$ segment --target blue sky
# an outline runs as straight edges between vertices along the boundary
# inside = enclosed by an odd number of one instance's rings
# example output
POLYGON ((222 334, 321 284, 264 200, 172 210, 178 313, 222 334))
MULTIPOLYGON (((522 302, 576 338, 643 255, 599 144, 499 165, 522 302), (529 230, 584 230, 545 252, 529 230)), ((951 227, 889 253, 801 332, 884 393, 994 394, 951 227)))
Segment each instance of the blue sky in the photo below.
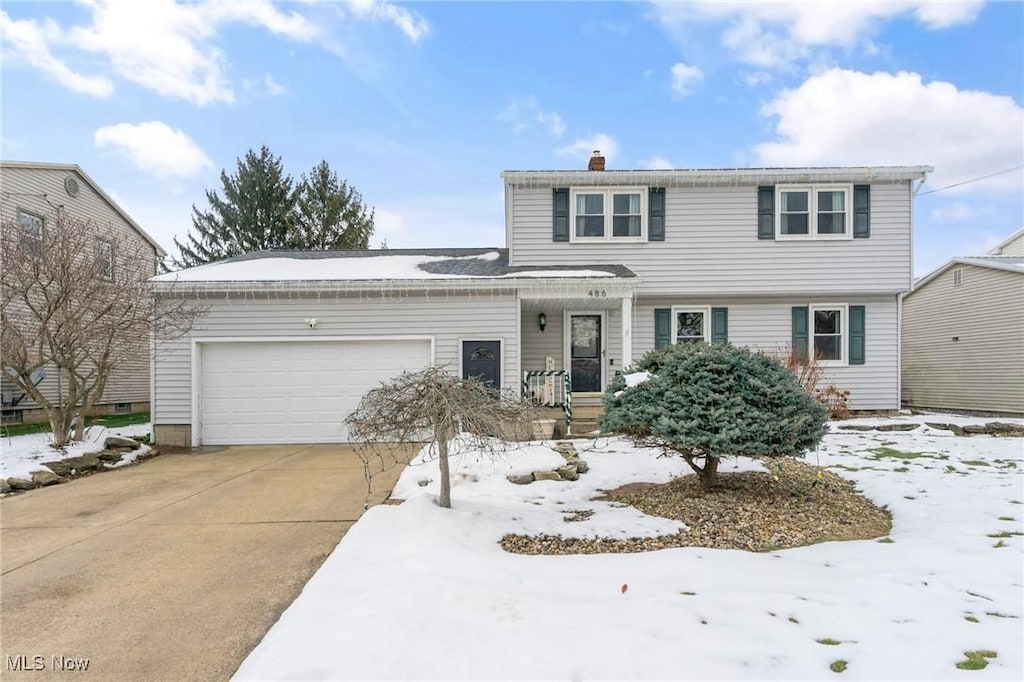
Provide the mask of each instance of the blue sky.
POLYGON ((917 201, 915 217, 915 270, 920 275, 954 255, 979 254, 1024 225, 1024 108, 1024 3, 974 1, 859 3, 767 2, 576 3, 282 2, 263 0, 179 5, 167 0, 91 0, 73 3, 6 2, 2 10, 2 158, 78 163, 167 248, 191 227, 191 204, 205 205, 204 189, 219 187, 219 173, 250 148, 269 145, 295 177, 324 158, 377 209, 377 236, 393 247, 502 245, 504 238, 501 169, 584 168, 591 149, 602 148, 612 168, 924 164, 936 166, 917 201), (929 195, 924 192, 1016 167, 1012 172, 929 195))

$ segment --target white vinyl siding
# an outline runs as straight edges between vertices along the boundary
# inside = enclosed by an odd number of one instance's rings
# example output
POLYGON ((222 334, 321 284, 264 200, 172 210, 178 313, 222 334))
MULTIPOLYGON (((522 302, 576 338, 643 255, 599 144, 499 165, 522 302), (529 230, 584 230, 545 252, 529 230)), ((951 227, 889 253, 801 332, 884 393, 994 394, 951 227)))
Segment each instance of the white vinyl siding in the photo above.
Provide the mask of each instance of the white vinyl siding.
MULTIPOLYGON (((689 296, 763 295, 765 291, 781 294, 893 294, 909 290, 911 281, 911 198, 909 182, 871 184, 871 238, 864 239, 758 240, 756 185, 729 187, 668 187, 665 191, 665 241, 552 242, 552 189, 516 186, 512 189, 510 260, 514 265, 623 264, 640 275, 639 293, 643 296, 669 296, 684 290, 689 296)), ((848 221, 852 222, 852 209, 848 208, 848 221)))
MULTIPOLYGON (((119 241, 129 240, 138 243, 153 260, 152 271, 156 274, 157 262, 155 249, 101 196, 80 176, 72 170, 48 168, 29 168, 0 165, 0 182, 5 193, 0 198, 0 218, 5 229, 18 229, 17 216, 19 210, 43 217, 45 222, 44 229, 49 229, 54 219, 54 204, 62 205, 67 214, 77 219, 92 221, 103 228, 112 230, 114 238, 119 241), (66 194, 64 180, 73 176, 80 189, 76 197, 66 194)), ((150 401, 150 367, 147 353, 138 357, 121 358, 111 374, 98 405, 127 402, 146 403, 150 401)), ((57 374, 53 367, 47 367, 47 377, 41 385, 44 395, 54 400, 57 396, 57 374)), ((16 407, 20 409, 37 409, 37 405, 27 397, 16 407)), ((4 390, 11 386, 10 382, 3 381, 4 390)), ((118 249, 114 247, 115 269, 118 249)))
POLYGON ((502 344, 502 386, 519 386, 516 297, 504 294, 463 296, 429 295, 401 295, 393 292, 387 295, 337 296, 333 295, 271 298, 252 294, 215 297, 208 301, 210 308, 207 315, 199 319, 189 337, 156 345, 156 384, 153 424, 191 424, 191 339, 216 338, 259 338, 271 341, 276 337, 373 337, 434 336, 436 363, 448 365, 458 373, 459 339, 501 340, 502 344), (304 320, 308 318, 318 318, 316 330, 310 330, 304 320))
POLYGON ((906 405, 925 408, 987 411, 1024 416, 1024 274, 963 264, 957 264, 963 273, 962 285, 955 286, 951 272, 942 273, 905 298, 903 304, 903 346, 902 399, 906 405))
MULTIPOLYGON (((793 306, 834 305, 834 300, 817 300, 804 297, 780 299, 739 299, 705 298, 690 300, 677 296, 672 298, 642 299, 637 301, 633 331, 634 357, 639 358, 654 347, 654 312, 655 308, 724 307, 728 309, 729 342, 734 345, 754 347, 771 353, 783 353, 791 343, 792 333, 791 310, 793 306)), ((895 410, 900 406, 896 378, 898 370, 897 298, 893 297, 856 297, 843 302, 850 305, 864 305, 866 321, 865 364, 859 365, 826 367, 824 385, 833 384, 850 392, 849 405, 854 410, 895 410)))

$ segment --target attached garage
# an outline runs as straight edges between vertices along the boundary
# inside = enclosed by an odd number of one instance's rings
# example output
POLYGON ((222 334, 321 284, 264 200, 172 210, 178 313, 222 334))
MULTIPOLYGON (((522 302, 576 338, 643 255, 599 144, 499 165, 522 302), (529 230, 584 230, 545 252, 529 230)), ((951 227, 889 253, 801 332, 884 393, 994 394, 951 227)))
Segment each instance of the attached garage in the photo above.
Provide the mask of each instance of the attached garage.
POLYGON ((204 340, 196 344, 198 376, 194 382, 197 392, 195 403, 201 444, 208 445, 342 442, 348 438, 343 419, 356 408, 363 394, 380 383, 403 372, 422 369, 433 362, 433 339, 421 338, 344 340, 312 339, 270 341, 204 340))

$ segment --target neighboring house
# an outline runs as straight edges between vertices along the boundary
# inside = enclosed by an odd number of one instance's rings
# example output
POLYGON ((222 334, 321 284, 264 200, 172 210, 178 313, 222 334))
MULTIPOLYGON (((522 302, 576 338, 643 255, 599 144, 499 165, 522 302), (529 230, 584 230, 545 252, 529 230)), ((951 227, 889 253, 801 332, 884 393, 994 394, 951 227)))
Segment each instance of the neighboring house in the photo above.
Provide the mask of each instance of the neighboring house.
MULTIPOLYGON (((99 249, 106 249, 114 268, 119 251, 118 242, 129 239, 148 255, 152 255, 153 273, 157 273, 157 263, 165 252, 130 216, 77 165, 24 162, 0 161, 0 218, 3 230, 20 230, 22 242, 26 244, 41 240, 48 226, 61 211, 76 219, 92 221, 113 236, 97 245, 99 249)), ((144 354, 137 357, 124 357, 112 373, 101 400, 91 411, 95 414, 148 411, 150 402, 150 375, 149 358, 144 354)), ((42 410, 1 372, 3 424, 40 422, 46 419, 42 410)), ((52 368, 46 368, 38 374, 40 386, 46 396, 56 398, 58 389, 58 375, 52 368)))
POLYGON ((984 256, 954 258, 916 282, 913 291, 905 296, 902 336, 903 371, 902 378, 902 401, 910 407, 1024 416, 1024 232, 1023 228, 984 256))
POLYGON ((850 406, 858 410, 898 410, 900 295, 911 288, 911 200, 928 167, 727 169, 720 170, 604 171, 604 159, 595 154, 589 171, 505 171, 506 248, 306 253, 259 253, 157 277, 167 295, 200 296, 210 307, 188 338, 158 346, 156 353, 154 421, 157 441, 182 445, 338 441, 347 437, 341 420, 377 381, 431 363, 449 363, 466 375, 486 375, 498 386, 518 390, 525 372, 550 369, 570 372, 574 404, 596 403, 611 377, 649 349, 673 342, 728 342, 782 352, 791 345, 812 349, 826 366, 827 381, 850 391, 850 406))

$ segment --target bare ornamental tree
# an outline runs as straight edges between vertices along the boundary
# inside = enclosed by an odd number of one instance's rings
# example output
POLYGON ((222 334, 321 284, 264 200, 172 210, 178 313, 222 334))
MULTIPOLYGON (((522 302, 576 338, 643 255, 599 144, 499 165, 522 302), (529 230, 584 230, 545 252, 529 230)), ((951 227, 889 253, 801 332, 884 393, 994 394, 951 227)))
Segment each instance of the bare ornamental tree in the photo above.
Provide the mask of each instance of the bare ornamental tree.
POLYGON ((369 487, 374 472, 369 462, 377 460, 380 471, 409 463, 400 453, 416 454, 396 445, 426 441, 437 457, 440 470, 440 494, 438 502, 441 507, 451 508, 451 489, 448 457, 456 438, 463 446, 494 456, 510 448, 512 441, 528 438, 535 415, 533 407, 512 394, 500 394, 476 378, 461 379, 443 366, 433 366, 417 372, 405 373, 368 392, 353 413, 345 420, 352 438, 358 441, 369 487))
POLYGON ((54 447, 62 447, 72 438, 83 439, 84 417, 102 396, 112 371, 119 363, 149 356, 151 337, 162 340, 186 334, 201 308, 182 299, 156 302, 147 280, 155 274, 155 257, 150 247, 139 240, 122 238, 114 229, 58 211, 48 217, 40 236, 26 236, 13 221, 0 225, 2 328, 0 332, 0 350, 4 376, 45 411, 51 427, 54 447), (59 383, 56 393, 37 387, 35 373, 44 367, 57 371, 59 383))

